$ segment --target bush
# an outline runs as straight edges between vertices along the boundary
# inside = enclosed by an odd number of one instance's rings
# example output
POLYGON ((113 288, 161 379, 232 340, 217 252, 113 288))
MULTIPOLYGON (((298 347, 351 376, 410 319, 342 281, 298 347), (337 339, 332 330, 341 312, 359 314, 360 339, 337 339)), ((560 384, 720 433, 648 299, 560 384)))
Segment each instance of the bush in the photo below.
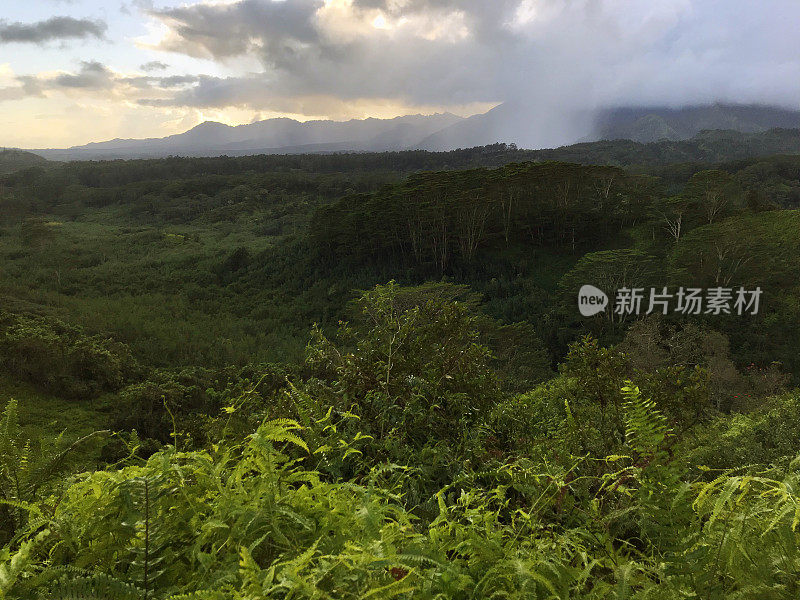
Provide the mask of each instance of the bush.
POLYGON ((201 446, 207 441, 209 417, 215 414, 232 399, 245 394, 249 404, 243 409, 252 414, 262 414, 269 411, 265 405, 286 384, 288 372, 279 366, 265 364, 219 369, 190 368, 182 369, 162 369, 153 371, 146 380, 131 385, 120 391, 118 397, 111 398, 109 408, 115 415, 114 427, 123 430, 136 430, 140 436, 157 440, 164 443, 171 440, 173 432, 180 432, 184 438, 183 443, 188 446, 201 446))
POLYGON ((786 457, 793 458, 800 453, 800 393, 793 392, 770 399, 766 405, 750 413, 733 415, 719 418, 703 430, 698 440, 687 455, 686 460, 692 464, 703 465, 716 469, 731 469, 753 464, 769 464, 779 462, 786 457))
POLYGON ((90 398, 105 392, 117 390, 141 371, 126 345, 101 336, 89 336, 80 329, 49 318, 0 312, 0 368, 7 372, 59 396, 67 398, 90 398))
POLYGON ((353 324, 341 323, 336 343, 330 342, 318 328, 308 349, 308 361, 319 377, 330 382, 330 393, 353 402, 366 423, 374 429, 369 432, 381 438, 391 434, 400 436, 411 446, 423 446, 431 440, 460 441, 499 398, 499 381, 490 366, 491 352, 480 341, 477 317, 472 314, 468 305, 450 301, 438 295, 413 300, 393 283, 366 292, 356 301, 357 319, 353 324))

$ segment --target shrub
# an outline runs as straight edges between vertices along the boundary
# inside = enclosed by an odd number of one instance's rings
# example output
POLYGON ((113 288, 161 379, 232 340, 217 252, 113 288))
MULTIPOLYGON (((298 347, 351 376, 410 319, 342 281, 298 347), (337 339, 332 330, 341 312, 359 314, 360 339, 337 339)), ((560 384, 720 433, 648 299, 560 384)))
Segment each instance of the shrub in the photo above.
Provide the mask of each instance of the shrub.
POLYGON ((24 380, 32 383, 54 394, 68 398, 86 398, 96 396, 104 392, 117 390, 140 372, 138 366, 126 345, 101 336, 90 336, 80 329, 50 318, 4 312, 0 312, 0 368, 24 380))

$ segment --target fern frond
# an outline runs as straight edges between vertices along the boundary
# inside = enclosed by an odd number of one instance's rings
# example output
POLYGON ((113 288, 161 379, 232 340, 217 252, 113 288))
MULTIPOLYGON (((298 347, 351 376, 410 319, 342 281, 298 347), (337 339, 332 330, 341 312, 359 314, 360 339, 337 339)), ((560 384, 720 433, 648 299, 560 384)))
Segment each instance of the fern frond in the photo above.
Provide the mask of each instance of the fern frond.
POLYGON ((93 432, 78 439, 69 446, 60 452, 46 459, 40 464, 35 464, 29 469, 28 480, 31 487, 31 494, 34 495, 39 487, 45 484, 61 474, 66 466, 66 459, 79 448, 90 441, 100 437, 106 436, 111 434, 111 430, 102 430, 93 432))
POLYGON ((262 446, 266 446, 270 443, 276 443, 285 442, 293 444, 301 448, 310 453, 309 447, 303 439, 292 431, 303 429, 296 421, 284 418, 266 422, 260 426, 256 433, 251 436, 251 440, 262 446))
POLYGON ((18 551, 5 563, 0 563, 0 598, 12 598, 9 595, 17 580, 24 570, 30 565, 34 543, 33 539, 22 543, 18 551))
POLYGON ((105 574, 98 573, 91 576, 72 578, 65 578, 58 581, 47 595, 39 596, 43 599, 54 600, 140 600, 147 597, 145 591, 135 586, 105 574))
POLYGON ((626 400, 624 405, 625 433, 627 445, 640 455, 652 455, 660 448, 669 433, 666 417, 656 408, 656 403, 643 397, 638 387, 634 386, 630 381, 621 389, 626 400))

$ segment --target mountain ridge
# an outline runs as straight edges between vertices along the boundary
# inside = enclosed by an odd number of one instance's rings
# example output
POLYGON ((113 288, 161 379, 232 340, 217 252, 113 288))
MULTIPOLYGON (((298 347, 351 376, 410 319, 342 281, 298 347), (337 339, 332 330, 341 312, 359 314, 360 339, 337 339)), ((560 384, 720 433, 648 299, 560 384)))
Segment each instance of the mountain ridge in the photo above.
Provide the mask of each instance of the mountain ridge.
POLYGON ((445 151, 504 143, 532 149, 554 148, 585 142, 622 139, 643 143, 688 140, 705 130, 727 130, 745 133, 762 133, 776 128, 800 129, 800 111, 768 105, 720 104, 696 105, 679 108, 659 107, 619 107, 592 112, 578 111, 556 118, 518 102, 500 104, 487 112, 465 118, 448 113, 407 115, 388 119, 352 119, 345 121, 314 120, 302 122, 282 117, 238 125, 228 125, 213 121, 205 121, 182 133, 159 138, 131 139, 120 138, 63 149, 39 149, 29 151, 50 160, 76 160, 218 156, 228 155, 375 152, 411 150, 445 151))
POLYGON ((405 115, 389 119, 366 118, 343 121, 314 120, 302 122, 283 117, 232 126, 213 121, 205 121, 182 133, 159 138, 129 139, 120 138, 61 149, 38 149, 32 151, 47 158, 75 159, 156 157, 176 154, 190 156, 246 152, 283 151, 299 148, 322 146, 328 151, 366 151, 401 150, 423 138, 462 119, 456 115, 446 112, 429 115, 405 115))

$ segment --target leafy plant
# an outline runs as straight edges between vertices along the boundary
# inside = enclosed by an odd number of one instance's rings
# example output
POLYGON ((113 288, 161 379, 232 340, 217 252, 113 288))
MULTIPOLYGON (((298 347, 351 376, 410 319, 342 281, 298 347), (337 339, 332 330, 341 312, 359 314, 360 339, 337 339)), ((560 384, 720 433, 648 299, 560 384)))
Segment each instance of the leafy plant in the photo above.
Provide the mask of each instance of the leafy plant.
POLYGON ((30 514, 40 515, 43 509, 35 503, 43 496, 47 496, 47 486, 59 480, 71 467, 69 460, 76 450, 96 439, 109 435, 109 431, 98 431, 83 437, 70 444, 63 443, 61 437, 54 441, 42 441, 38 448, 34 448, 32 442, 24 436, 19 424, 18 405, 15 399, 11 399, 7 402, 0 421, 0 516, 4 517, 5 524, 0 526, 0 536, 7 539, 19 528, 26 524, 30 514))

